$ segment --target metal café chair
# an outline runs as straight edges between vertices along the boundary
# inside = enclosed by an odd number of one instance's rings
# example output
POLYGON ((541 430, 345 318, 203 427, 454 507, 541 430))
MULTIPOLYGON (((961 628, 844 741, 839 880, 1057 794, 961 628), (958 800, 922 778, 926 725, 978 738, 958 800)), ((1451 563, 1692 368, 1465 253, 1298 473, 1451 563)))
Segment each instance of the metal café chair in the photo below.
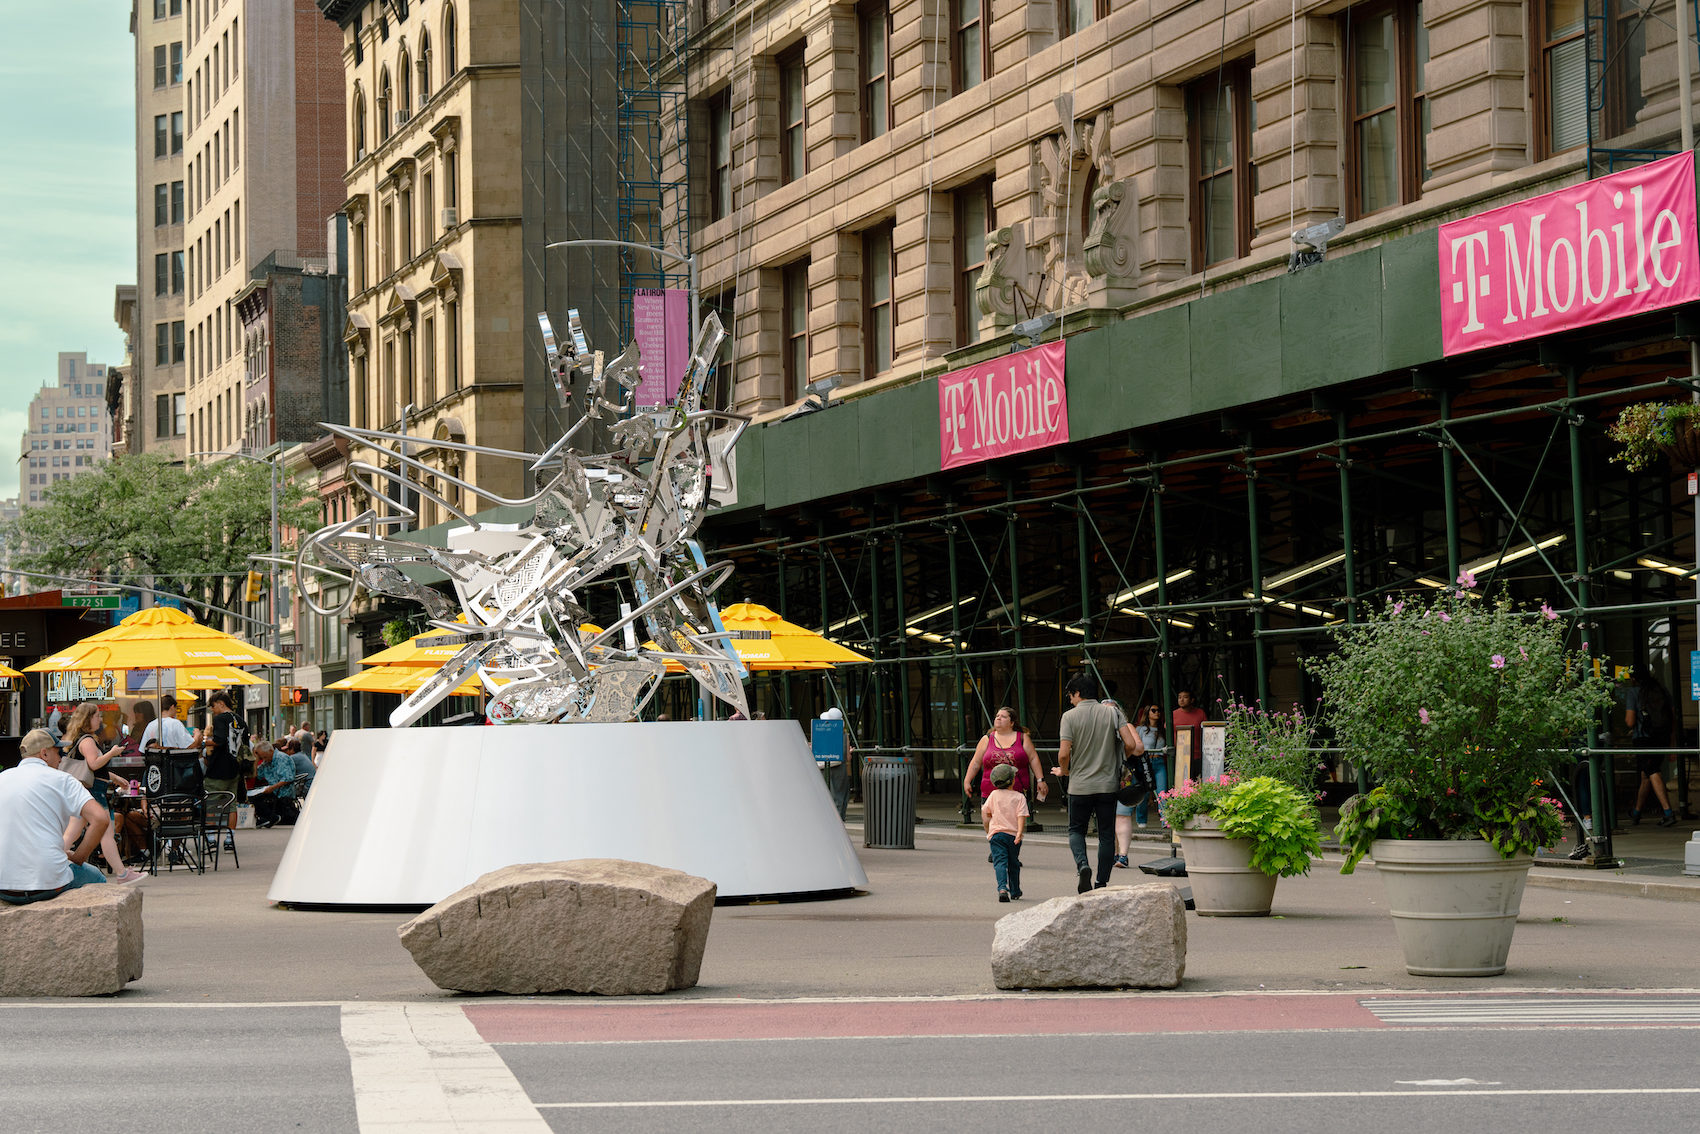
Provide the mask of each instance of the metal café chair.
POLYGON ((229 820, 230 813, 236 806, 235 792, 211 792, 206 795, 204 824, 205 852, 210 856, 214 871, 218 870, 221 848, 227 848, 235 862, 236 868, 241 869, 229 820))
POLYGON ((204 838, 205 834, 204 798, 183 794, 166 794, 151 800, 150 846, 151 852, 150 873, 157 875, 158 863, 167 860, 168 872, 174 869, 174 856, 181 854, 189 867, 199 873, 205 872, 204 838))

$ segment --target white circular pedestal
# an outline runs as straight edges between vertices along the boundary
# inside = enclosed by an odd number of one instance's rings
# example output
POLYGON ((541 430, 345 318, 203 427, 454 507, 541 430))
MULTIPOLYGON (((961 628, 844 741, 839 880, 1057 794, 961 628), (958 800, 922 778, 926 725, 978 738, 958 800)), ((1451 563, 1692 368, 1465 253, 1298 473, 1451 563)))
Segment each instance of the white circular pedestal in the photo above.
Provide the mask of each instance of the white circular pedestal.
POLYGON ((739 721, 339 730, 333 737, 269 891, 272 901, 317 905, 430 906, 489 871, 513 864, 591 858, 625 859, 678 869, 715 881, 721 899, 820 894, 863 888, 868 882, 796 721, 739 721))

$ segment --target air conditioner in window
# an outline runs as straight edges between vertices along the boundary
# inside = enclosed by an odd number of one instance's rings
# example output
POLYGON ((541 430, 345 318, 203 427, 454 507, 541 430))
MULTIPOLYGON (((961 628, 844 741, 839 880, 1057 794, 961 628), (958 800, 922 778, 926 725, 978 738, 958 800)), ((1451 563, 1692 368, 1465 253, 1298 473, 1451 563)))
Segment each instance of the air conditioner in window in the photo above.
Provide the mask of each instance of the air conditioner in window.
POLYGON ((457 211, 456 207, 446 207, 441 210, 441 224, 444 229, 449 229, 454 227, 458 224, 457 211))
POLYGON ((397 110, 394 115, 395 125, 398 128, 404 125, 410 120, 411 114, 409 110, 397 110))

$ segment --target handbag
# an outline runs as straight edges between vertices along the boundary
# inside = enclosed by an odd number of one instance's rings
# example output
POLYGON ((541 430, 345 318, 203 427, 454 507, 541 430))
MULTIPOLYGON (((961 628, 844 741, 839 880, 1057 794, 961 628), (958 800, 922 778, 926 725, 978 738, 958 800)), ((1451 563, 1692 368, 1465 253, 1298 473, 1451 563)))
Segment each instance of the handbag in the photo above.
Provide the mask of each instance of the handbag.
POLYGON ((1117 803, 1123 806, 1134 806, 1155 788, 1154 775, 1149 757, 1142 754, 1137 756, 1125 756, 1116 795, 1117 803))
POLYGON ((63 760, 59 769, 69 775, 86 789, 92 788, 94 781, 94 773, 84 758, 79 755, 74 755, 63 760))

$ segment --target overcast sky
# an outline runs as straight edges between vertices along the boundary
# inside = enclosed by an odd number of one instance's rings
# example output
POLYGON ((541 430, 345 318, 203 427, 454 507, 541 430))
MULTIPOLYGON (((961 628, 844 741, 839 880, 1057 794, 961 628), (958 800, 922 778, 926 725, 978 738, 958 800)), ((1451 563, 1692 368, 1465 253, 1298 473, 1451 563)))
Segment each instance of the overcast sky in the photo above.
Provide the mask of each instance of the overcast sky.
POLYGON ((123 337, 113 320, 115 287, 135 281, 133 42, 127 0, 56 0, 48 4, 6 3, 6 33, 11 45, 0 59, 0 104, 13 108, 0 128, 0 285, 0 499, 17 495, 19 442, 30 401, 41 385, 53 383, 59 351, 87 351, 91 362, 117 364, 123 361, 123 337))

